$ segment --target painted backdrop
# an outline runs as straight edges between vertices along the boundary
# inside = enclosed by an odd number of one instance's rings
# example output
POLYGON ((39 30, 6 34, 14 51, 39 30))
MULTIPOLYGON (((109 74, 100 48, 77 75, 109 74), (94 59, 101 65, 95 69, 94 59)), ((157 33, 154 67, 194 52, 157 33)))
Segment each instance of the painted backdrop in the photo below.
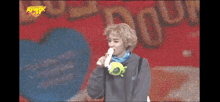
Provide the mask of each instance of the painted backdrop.
MULTIPOLYGON (((100 1, 23 1, 19 0, 19 55, 20 59, 19 76, 19 101, 95 101, 88 96, 86 90, 88 79, 91 73, 96 67, 96 63, 99 57, 103 56, 107 52, 108 46, 103 31, 107 24, 124 22, 130 25, 137 32, 138 40, 137 46, 133 52, 138 55, 147 58, 150 66, 152 81, 150 91, 150 101, 200 101, 199 78, 200 34, 200 1, 160 1, 100 1), (29 6, 46 6, 46 9, 37 17, 32 16, 26 11, 29 6)), ((103 101, 101 99, 97 101, 103 101)))

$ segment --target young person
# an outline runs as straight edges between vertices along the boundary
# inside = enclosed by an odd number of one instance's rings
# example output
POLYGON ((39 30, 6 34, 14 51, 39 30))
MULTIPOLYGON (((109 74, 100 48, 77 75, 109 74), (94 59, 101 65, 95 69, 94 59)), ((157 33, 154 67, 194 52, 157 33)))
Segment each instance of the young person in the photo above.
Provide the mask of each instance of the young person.
POLYGON ((93 71, 89 79, 87 89, 88 94, 91 98, 96 99, 100 99, 104 97, 104 101, 147 101, 147 96, 149 96, 149 92, 151 83, 151 75, 149 66, 148 62, 144 57, 142 60, 140 65, 139 61, 140 63, 140 57, 132 52, 135 47, 136 47, 137 39, 136 33, 132 28, 131 30, 130 26, 124 23, 119 23, 121 24, 114 24, 107 26, 107 27, 104 32, 104 35, 106 35, 107 42, 109 47, 114 49, 114 52, 111 61, 114 62, 119 62, 125 66, 127 66, 127 68, 122 78, 119 74, 118 76, 110 75, 108 71, 104 66, 105 58, 106 60, 106 55, 101 57, 97 60, 101 62, 101 66, 97 66, 96 70, 93 71), (140 66, 140 70, 138 72, 138 66, 140 66))

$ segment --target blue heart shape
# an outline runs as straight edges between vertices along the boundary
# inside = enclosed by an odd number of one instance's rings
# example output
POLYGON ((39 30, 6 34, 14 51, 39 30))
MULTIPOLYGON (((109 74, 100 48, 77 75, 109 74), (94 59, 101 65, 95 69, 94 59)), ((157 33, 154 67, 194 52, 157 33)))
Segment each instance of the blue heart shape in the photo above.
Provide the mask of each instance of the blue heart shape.
POLYGON ((86 72, 90 62, 90 54, 89 47, 86 41, 81 34, 72 29, 64 28, 58 28, 54 29, 47 35, 38 43, 33 42, 28 40, 19 40, 20 50, 20 70, 19 74, 20 82, 19 81, 20 89, 20 94, 24 97, 31 101, 66 101, 71 97, 77 94, 84 80, 86 72))

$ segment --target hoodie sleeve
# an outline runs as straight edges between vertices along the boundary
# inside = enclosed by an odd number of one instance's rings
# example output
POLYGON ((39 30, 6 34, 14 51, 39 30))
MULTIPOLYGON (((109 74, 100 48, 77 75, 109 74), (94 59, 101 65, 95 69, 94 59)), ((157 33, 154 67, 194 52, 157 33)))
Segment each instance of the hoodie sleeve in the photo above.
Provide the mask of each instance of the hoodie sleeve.
POLYGON ((147 101, 147 96, 149 96, 149 92, 151 83, 151 75, 149 65, 147 60, 145 59, 143 59, 142 65, 139 73, 136 80, 137 80, 135 84, 137 84, 134 87, 134 92, 132 96, 133 96, 132 101, 147 101))
POLYGON ((87 87, 87 91, 89 96, 94 99, 99 99, 103 98, 104 94, 104 70, 105 72, 104 68, 101 68, 101 66, 99 66, 95 69, 97 70, 94 70, 89 78, 88 84, 87 87))

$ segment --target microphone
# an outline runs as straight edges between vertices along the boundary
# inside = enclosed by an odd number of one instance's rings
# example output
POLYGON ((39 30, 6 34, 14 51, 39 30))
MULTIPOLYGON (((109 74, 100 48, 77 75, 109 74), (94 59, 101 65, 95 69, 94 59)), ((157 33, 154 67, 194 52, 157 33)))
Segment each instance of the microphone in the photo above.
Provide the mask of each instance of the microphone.
MULTIPOLYGON (((105 60, 104 67, 108 67, 112 58, 113 52, 114 54, 114 49, 113 48, 109 48, 107 54, 107 58, 105 60)), ((101 65, 101 62, 99 61, 98 60, 97 65, 101 65)))

